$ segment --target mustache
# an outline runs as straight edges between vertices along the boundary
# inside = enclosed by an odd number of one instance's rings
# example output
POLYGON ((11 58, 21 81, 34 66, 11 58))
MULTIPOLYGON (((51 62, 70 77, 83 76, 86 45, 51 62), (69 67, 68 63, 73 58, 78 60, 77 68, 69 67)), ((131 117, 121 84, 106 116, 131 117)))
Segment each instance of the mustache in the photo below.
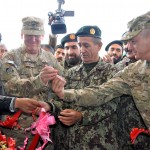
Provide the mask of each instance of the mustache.
POLYGON ((124 52, 129 52, 131 51, 127 48, 123 49, 126 51, 124 52))

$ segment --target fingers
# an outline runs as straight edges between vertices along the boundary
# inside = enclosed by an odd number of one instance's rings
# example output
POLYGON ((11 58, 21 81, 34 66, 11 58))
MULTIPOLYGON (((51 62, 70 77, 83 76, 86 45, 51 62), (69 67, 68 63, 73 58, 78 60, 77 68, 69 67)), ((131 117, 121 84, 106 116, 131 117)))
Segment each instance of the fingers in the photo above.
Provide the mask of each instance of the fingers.
POLYGON ((60 116, 58 116, 59 120, 64 124, 69 126, 75 124, 76 123, 78 119, 77 112, 78 111, 70 109, 66 109, 60 112, 60 116))
POLYGON ((40 77, 43 83, 48 84, 46 83, 50 80, 53 80, 56 76, 58 74, 58 70, 57 70, 50 66, 46 66, 41 70, 40 75, 40 77))
POLYGON ((52 89, 55 91, 57 91, 57 89, 60 89, 64 87, 66 83, 65 79, 62 77, 58 75, 56 77, 52 82, 52 89))

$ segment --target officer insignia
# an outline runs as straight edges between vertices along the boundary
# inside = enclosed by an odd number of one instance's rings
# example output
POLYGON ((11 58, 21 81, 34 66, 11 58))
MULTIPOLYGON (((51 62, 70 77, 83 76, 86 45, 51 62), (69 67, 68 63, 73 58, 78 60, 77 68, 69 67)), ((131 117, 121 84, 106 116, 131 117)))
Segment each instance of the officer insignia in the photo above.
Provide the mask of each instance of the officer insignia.
POLYGON ((90 34, 94 35, 95 33, 95 29, 93 28, 90 29, 90 34))
POLYGON ((12 73, 13 71, 14 70, 10 67, 8 68, 6 68, 6 73, 12 73))
POLYGON ((74 40, 75 39, 75 35, 74 34, 70 34, 70 36, 69 36, 71 40, 74 40))

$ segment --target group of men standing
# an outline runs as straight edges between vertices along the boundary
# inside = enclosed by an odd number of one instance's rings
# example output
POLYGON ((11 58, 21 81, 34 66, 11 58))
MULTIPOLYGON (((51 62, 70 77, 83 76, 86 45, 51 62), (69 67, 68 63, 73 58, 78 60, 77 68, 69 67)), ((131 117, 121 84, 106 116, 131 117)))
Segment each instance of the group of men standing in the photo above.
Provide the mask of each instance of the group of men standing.
MULTIPOLYGON (((148 150, 150 147, 150 138, 145 135, 140 135, 134 146, 130 142, 130 132, 134 127, 147 128, 149 124, 148 110, 150 102, 148 101, 149 97, 147 92, 149 88, 148 83, 148 74, 149 70, 144 68, 149 66, 148 62, 143 62, 139 61, 121 72, 117 73, 117 72, 130 64, 130 52, 127 59, 120 64, 108 63, 99 57, 99 52, 102 46, 101 35, 101 31, 98 26, 92 26, 90 25, 81 27, 75 34, 73 33, 69 34, 62 38, 61 44, 65 51, 65 60, 63 63, 63 67, 52 54, 42 49, 41 44, 44 34, 44 27, 43 22, 40 18, 32 17, 26 17, 22 19, 23 26, 21 31, 21 35, 24 40, 24 44, 17 49, 11 50, 4 55, 2 61, 2 77, 4 84, 6 94, 15 97, 28 97, 32 102, 38 101, 33 109, 38 115, 39 109, 43 107, 48 112, 52 112, 55 116, 57 121, 56 125, 52 127, 52 137, 53 143, 49 143, 45 149, 66 150, 72 149, 77 150, 85 149, 87 150, 94 149, 110 150, 113 149, 124 150, 143 149, 148 150), (133 77, 136 73, 137 77, 133 77), (115 78, 111 79, 115 74, 115 78), (103 88, 103 83, 106 83, 103 88), (140 92, 140 87, 142 88, 140 92)), ((127 53, 137 49, 131 44, 135 44, 142 39, 135 39, 140 33, 146 39, 150 34, 150 24, 150 12, 149 12, 141 16, 145 19, 141 20, 138 18, 131 21, 129 31, 122 37, 122 41, 125 43, 127 53)), ((18 146, 22 146, 25 136, 24 129, 30 126, 33 121, 32 116, 23 112, 17 121, 21 127, 20 129, 16 128, 10 130, 6 128, 0 127, 1 131, 6 135, 15 138, 18 146)), ((25 105, 23 111, 26 112, 29 106, 31 114, 31 105, 25 105)), ((28 133, 29 139, 28 147, 32 140, 33 136, 28 133)), ((144 52, 148 47, 148 41, 143 49, 138 45, 144 52)), ((139 56, 135 57, 131 63, 142 58, 139 56)), ((6 106, 12 106, 15 112, 15 106, 10 100, 10 104, 6 106)), ((108 51, 110 46, 116 43, 112 43, 107 46, 106 50, 108 51)), ((121 41, 120 47, 123 52, 123 45, 121 41)), ((5 116, 2 117, 5 121, 5 116)), ((12 101, 15 102, 16 98, 12 101)))

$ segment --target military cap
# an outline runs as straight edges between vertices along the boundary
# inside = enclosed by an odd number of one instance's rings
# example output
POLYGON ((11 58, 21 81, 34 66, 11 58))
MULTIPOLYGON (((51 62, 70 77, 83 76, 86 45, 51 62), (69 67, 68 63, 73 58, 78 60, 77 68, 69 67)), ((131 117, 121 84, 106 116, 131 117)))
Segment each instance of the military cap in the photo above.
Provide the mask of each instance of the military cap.
POLYGON ((121 46, 123 49, 123 42, 120 40, 115 40, 111 42, 105 47, 105 51, 108 51, 109 47, 113 44, 117 44, 121 46))
POLYGON ((61 44, 64 48, 64 44, 67 42, 77 42, 77 36, 73 33, 69 34, 68 34, 61 39, 61 44))
POLYGON ((124 33, 123 34, 121 37, 121 41, 127 41, 128 40, 129 32, 127 31, 124 33))
POLYGON ((122 37, 122 40, 129 40, 131 39, 140 33, 143 29, 150 28, 150 11, 142 15, 135 18, 128 22, 128 26, 127 24, 129 30, 127 34, 126 32, 126 36, 122 37))
POLYGON ((42 19, 36 17, 30 16, 31 17, 26 17, 22 19, 23 26, 22 27, 22 33, 28 35, 44 35, 44 23, 42 19))
POLYGON ((101 38, 101 31, 99 27, 97 26, 84 26, 82 27, 77 31, 76 36, 81 37, 94 37, 101 38))

